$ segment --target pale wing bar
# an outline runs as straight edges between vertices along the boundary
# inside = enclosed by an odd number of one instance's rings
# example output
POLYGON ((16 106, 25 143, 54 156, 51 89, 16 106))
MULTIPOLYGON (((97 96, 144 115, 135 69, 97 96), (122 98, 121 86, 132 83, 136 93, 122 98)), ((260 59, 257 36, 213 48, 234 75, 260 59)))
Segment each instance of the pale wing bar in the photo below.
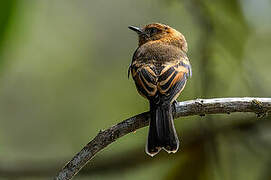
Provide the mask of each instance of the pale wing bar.
POLYGON ((136 65, 131 65, 132 75, 135 81, 137 89, 141 95, 142 95, 147 98, 150 97, 155 96, 155 95, 157 92, 157 78, 155 74, 151 68, 147 66, 136 67, 136 65))
POLYGON ((176 99, 184 87, 186 83, 187 79, 190 75, 191 67, 190 69, 189 60, 188 63, 187 63, 183 61, 179 61, 178 64, 170 64, 164 67, 164 69, 168 69, 166 71, 162 71, 162 73, 159 77, 158 82, 158 92, 165 96, 162 97, 162 98, 167 101, 171 102, 176 99))

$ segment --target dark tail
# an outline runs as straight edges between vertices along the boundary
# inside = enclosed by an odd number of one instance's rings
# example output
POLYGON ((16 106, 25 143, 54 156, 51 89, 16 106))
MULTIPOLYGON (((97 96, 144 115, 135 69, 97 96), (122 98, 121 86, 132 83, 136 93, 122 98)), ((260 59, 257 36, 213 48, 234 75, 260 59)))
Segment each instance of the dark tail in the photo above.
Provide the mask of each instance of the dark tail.
POLYGON ((146 153, 152 156, 156 155, 161 149, 162 148, 168 152, 169 153, 173 152, 174 153, 178 150, 179 146, 179 142, 174 125, 172 112, 172 108, 171 104, 167 104, 159 105, 150 103, 150 108, 151 118, 149 127, 149 131, 148 138, 146 146, 146 153))

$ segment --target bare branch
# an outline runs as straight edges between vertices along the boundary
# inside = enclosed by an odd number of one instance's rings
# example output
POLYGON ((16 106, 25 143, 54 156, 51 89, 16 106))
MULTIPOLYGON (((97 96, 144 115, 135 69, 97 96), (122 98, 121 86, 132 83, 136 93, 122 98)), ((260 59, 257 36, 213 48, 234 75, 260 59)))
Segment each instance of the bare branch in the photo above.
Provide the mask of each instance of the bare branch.
MULTIPOLYGON (((94 157, 97 153, 116 140, 121 137, 125 135, 138 129, 148 125, 149 121, 149 114, 150 113, 146 112, 127 119, 105 130, 101 130, 94 139, 90 141, 87 145, 68 162, 58 174, 54 179, 61 180, 67 180, 72 178, 79 172, 81 168, 85 166, 88 161, 94 157)), ((226 98, 204 99, 191 100, 191 101, 178 102, 176 106, 176 112, 173 118, 177 118, 182 116, 186 116, 212 114, 216 114, 238 112, 253 112, 257 114, 257 116, 263 116, 267 113, 271 111, 271 98, 256 98, 246 97, 244 98, 226 98)))

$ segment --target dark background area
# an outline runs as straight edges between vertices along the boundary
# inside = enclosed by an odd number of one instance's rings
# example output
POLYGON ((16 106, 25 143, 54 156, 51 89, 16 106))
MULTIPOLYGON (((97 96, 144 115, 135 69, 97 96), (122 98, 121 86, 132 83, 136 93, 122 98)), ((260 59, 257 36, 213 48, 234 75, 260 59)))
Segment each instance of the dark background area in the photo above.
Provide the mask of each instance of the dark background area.
MULTIPOLYGON (((102 129, 107 128, 131 116, 148 110, 148 102, 137 94, 132 80, 127 78, 127 69, 133 53, 137 46, 137 35, 128 29, 129 25, 141 26, 149 23, 158 22, 170 25, 184 34, 188 43, 188 53, 193 69, 193 76, 188 82, 178 101, 200 98, 256 96, 254 97, 270 97, 271 81, 271 2, 267 0, 220 0, 216 1, 206 0, 117 0, 111 1, 37 0, 9 0, 0 2, 0 179, 51 179, 60 168, 102 129)), ((148 128, 143 128, 120 139, 101 152, 75 179, 155 179, 236 180, 264 180, 271 179, 271 125, 270 116, 258 119, 255 114, 238 113, 229 115, 210 115, 202 117, 185 117, 174 122, 181 141, 181 145, 178 153, 169 155, 163 152, 152 158, 145 154, 144 149, 148 128)))

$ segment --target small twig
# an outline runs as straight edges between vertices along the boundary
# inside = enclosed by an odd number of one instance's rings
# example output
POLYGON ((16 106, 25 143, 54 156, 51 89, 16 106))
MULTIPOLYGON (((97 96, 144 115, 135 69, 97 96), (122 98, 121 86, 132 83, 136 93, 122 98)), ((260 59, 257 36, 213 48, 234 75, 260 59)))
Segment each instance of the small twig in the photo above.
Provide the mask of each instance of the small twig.
MULTIPOLYGON (((116 140, 121 137, 125 135, 138 129, 148 125, 149 121, 149 114, 150 113, 146 112, 127 119, 113 126, 106 130, 100 131, 96 137, 92 140, 64 166, 62 170, 58 174, 54 179, 61 180, 67 180, 72 178, 79 172, 81 168, 85 166, 88 161, 94 157, 97 153, 116 140)), ((227 98, 205 99, 200 99, 182 102, 178 102, 176 105, 176 112, 173 118, 177 118, 183 116, 199 115, 208 114, 217 114, 224 113, 226 114, 234 112, 253 112, 257 114, 265 114, 271 111, 271 98, 254 98, 246 97, 244 98, 227 98), (257 102, 257 106, 255 106, 255 102, 257 102)))

